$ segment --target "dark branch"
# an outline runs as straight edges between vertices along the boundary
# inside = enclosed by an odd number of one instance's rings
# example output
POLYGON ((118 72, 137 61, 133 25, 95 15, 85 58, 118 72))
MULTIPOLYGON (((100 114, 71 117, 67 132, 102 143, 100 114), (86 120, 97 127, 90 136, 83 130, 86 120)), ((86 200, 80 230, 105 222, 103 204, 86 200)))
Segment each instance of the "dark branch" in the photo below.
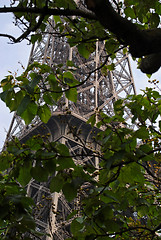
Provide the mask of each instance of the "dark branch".
POLYGON ((45 16, 46 15, 42 15, 42 17, 41 15, 36 25, 32 27, 29 27, 21 36, 16 39, 15 39, 14 43, 20 42, 21 41, 27 37, 30 33, 36 31, 38 29, 42 22, 45 16))
POLYGON ((129 50, 133 57, 139 57, 148 56, 145 58, 143 58, 141 63, 140 68, 143 72, 151 74, 158 70, 161 64, 160 56, 161 48, 161 29, 158 28, 149 30, 142 30, 138 28, 135 24, 125 18, 121 17, 113 8, 109 0, 86 0, 87 7, 91 10, 96 14, 97 18, 104 27, 116 35, 117 39, 125 45, 129 45, 129 50), (151 54, 155 54, 152 57, 151 54))
POLYGON ((54 9, 45 7, 43 8, 31 8, 25 7, 27 8, 21 7, 3 7, 5 8, 0 8, 0 13, 19 13, 17 12, 25 13, 40 14, 39 20, 38 21, 36 25, 32 27, 30 27, 17 38, 14 37, 14 36, 7 34, 0 34, 0 36, 9 38, 13 43, 17 43, 28 37, 30 33, 36 31, 40 26, 45 16, 57 15, 64 16, 79 16, 84 17, 90 19, 96 19, 96 15, 87 11, 83 11, 78 9, 73 10, 69 9, 54 9))
POLYGON ((2 7, 4 8, 0 8, 0 13, 19 13, 17 12, 25 13, 42 14, 46 16, 49 15, 49 16, 52 15, 69 16, 79 16, 84 17, 90 19, 96 20, 97 18, 94 13, 89 12, 87 11, 76 9, 61 9, 51 8, 43 7, 45 8, 40 8, 32 7, 34 8, 24 7, 2 7))
POLYGON ((0 37, 4 37, 8 38, 14 42, 16 41, 16 38, 11 35, 7 34, 4 34, 0 33, 0 37))
MULTIPOLYGON (((141 57, 150 54, 158 52, 158 46, 161 50, 161 29, 145 30, 141 30, 133 23, 125 18, 121 17, 113 8, 109 0, 99 0, 101 1, 94 0, 90 0, 91 3, 92 1, 94 7, 90 8, 96 15, 101 24, 110 31, 115 34, 118 39, 123 41, 126 45, 130 45, 130 51, 134 58, 135 57, 141 57)), ((88 4, 89 0, 86 0, 88 7, 88 4)))
MULTIPOLYGON (((88 9, 93 11, 93 13, 87 10, 75 9, 68 9, 48 8, 47 6, 43 8, 31 7, 6 7, 0 8, 0 13, 10 13, 8 12, 17 13, 19 12, 24 13, 29 13, 41 16, 50 16, 54 15, 65 16, 69 17, 72 16, 83 17, 88 19, 97 20, 101 23, 103 27, 107 29, 114 34, 122 45, 127 46, 129 45, 129 51, 133 57, 141 57, 142 59, 140 66, 141 71, 147 73, 151 74, 155 72, 160 68, 161 64, 161 29, 159 28, 147 30, 142 30, 138 28, 138 26, 127 19, 121 16, 120 16, 119 12, 115 11, 109 0, 85 0, 87 5, 88 9), (143 58, 143 56, 147 56, 143 58)), ((37 30, 41 23, 36 25, 36 26, 31 29, 30 28, 26 31, 19 37, 16 39, 8 34, 8 37, 14 42, 18 42, 22 40, 28 36, 31 32, 37 30)), ((7 37, 5 34, 2 36, 7 37)))

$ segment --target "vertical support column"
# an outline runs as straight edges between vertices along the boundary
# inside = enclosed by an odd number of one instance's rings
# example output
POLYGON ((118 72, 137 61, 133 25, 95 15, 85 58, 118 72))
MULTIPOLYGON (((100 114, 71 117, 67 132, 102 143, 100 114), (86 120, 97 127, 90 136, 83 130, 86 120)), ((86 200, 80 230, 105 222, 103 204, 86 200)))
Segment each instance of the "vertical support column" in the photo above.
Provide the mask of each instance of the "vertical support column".
MULTIPOLYGON (((51 208, 50 210, 50 214, 48 226, 47 233, 48 233, 52 236, 51 237, 47 237, 46 240, 51 240, 53 235, 57 230, 56 221, 56 213, 58 209, 58 204, 59 198, 61 195, 61 193, 60 193, 54 192, 56 193, 51 194, 52 200, 51 208)), ((60 141, 63 144, 65 144, 66 140, 63 136, 60 141)))
POLYGON ((116 93, 114 84, 113 79, 113 75, 112 71, 109 71, 109 79, 111 87, 112 95, 114 100, 116 101, 118 98, 117 93, 116 93))
POLYGON ((56 231, 56 212, 58 208, 58 203, 59 193, 56 192, 51 195, 52 199, 52 203, 51 207, 49 220, 50 222, 49 221, 48 226, 47 233, 51 235, 51 237, 49 236, 47 236, 46 240, 51 240, 52 238, 53 233, 56 231))
MULTIPOLYGON (((52 44, 50 58, 50 67, 51 67, 53 63, 53 59, 54 47, 55 37, 53 34, 52 39, 52 44)), ((53 17, 52 16, 51 23, 52 28, 54 28, 54 24, 55 25, 53 17)))
POLYGON ((127 58, 127 60, 130 74, 131 78, 131 81, 133 85, 133 89, 135 96, 137 93, 136 92, 135 83, 134 85, 134 80, 131 68, 131 66, 128 55, 126 52, 127 58))
MULTIPOLYGON (((97 157, 95 157, 95 165, 96 169, 99 169, 99 158, 97 157)), ((99 176, 97 174, 96 179, 97 182, 99 180, 99 176)))
MULTIPOLYGON (((98 122, 98 118, 97 114, 98 108, 98 86, 99 88, 98 83, 99 85, 98 80, 98 69, 97 71, 96 69, 95 76, 95 105, 96 119, 96 124, 98 122)), ((95 60, 96 64, 95 68, 97 69, 98 67, 99 60, 98 47, 98 40, 96 43, 96 49, 95 60)))
MULTIPOLYGON (((69 48, 69 59, 68 57, 69 61, 72 61, 72 58, 73 48, 69 48)), ((68 108, 69 106, 69 101, 66 97, 65 99, 65 107, 68 108)))

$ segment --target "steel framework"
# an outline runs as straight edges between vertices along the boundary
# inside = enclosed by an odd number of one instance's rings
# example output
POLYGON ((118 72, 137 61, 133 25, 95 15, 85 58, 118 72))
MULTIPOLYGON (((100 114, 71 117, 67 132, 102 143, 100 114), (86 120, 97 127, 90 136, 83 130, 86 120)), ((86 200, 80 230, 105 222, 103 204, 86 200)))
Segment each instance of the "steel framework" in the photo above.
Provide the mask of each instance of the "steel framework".
MULTIPOLYGON (((69 149, 72 156, 75 156, 73 161, 77 164, 83 165, 88 162, 94 166, 98 166, 98 158, 91 154, 97 147, 96 143, 93 141, 93 137, 99 130, 95 128, 92 129, 90 125, 80 116, 73 113, 65 115, 63 112, 54 112, 53 115, 47 124, 40 122, 36 127, 31 130, 29 134, 23 138, 24 143, 30 136, 40 134, 45 135, 50 132, 50 141, 58 141, 62 143, 67 145, 69 149), (73 126, 76 131, 74 135, 72 132, 73 126)), ((68 203, 62 193, 55 193, 51 194, 49 190, 49 186, 50 178, 48 183, 39 183, 32 180, 28 185, 27 190, 27 194, 33 198, 36 205, 33 211, 34 216, 36 221, 38 231, 48 233, 52 236, 54 240, 61 240, 65 239, 70 236, 70 226, 71 220, 67 219, 68 215, 72 212, 73 209, 79 209, 79 194, 74 201, 68 203)), ((41 238, 44 240, 48 240, 52 239, 45 236, 41 238)), ((88 187, 88 183, 83 185, 84 190, 88 187)), ((86 194, 85 190, 83 194, 86 194)))
MULTIPOLYGON (((46 63, 53 67, 56 62, 58 64, 62 63, 66 64, 67 60, 72 60, 78 67, 76 74, 77 79, 86 82, 77 88, 78 96, 77 103, 70 102, 64 97, 61 98, 61 100, 57 106, 53 106, 52 112, 58 111, 62 111, 65 107, 70 109, 70 111, 77 114, 85 119, 87 119, 93 114, 97 111, 102 110, 108 115, 113 115, 113 103, 118 99, 123 98, 130 94, 135 94, 136 92, 128 55, 123 53, 122 51, 118 52, 117 56, 115 60, 115 70, 109 71, 106 76, 101 73, 101 69, 96 71, 95 71, 102 63, 107 55, 105 49, 104 42, 97 42, 95 54, 91 55, 88 60, 82 58, 75 47, 71 48, 64 38, 55 38, 52 34, 48 34, 48 36, 43 38, 39 44, 33 46, 30 54, 29 64, 35 61, 42 63, 46 63), (88 81, 85 80, 88 78, 88 81), (90 73, 90 77, 88 77, 90 73)), ((16 135, 20 137, 30 132, 31 127, 30 125, 26 126, 24 122, 20 117, 15 114, 12 120, 7 136, 7 140, 12 136, 16 135)), ((35 119, 32 124, 39 124, 39 119, 35 119)), ((127 115, 128 118, 128 112, 127 115)))
MULTIPOLYGON (((65 144, 69 147, 71 153, 77 154, 76 153, 84 151, 91 151, 97 147, 94 143, 89 147, 84 148, 83 143, 92 142, 92 137, 93 133, 91 127, 87 124, 85 124, 87 119, 98 110, 102 110, 109 115, 113 115, 113 104, 117 99, 125 97, 130 94, 135 94, 135 87, 129 60, 128 55, 119 50, 115 62, 115 70, 111 71, 108 71, 106 75, 102 74, 99 68, 107 56, 105 48, 104 42, 97 42, 95 53, 90 56, 88 60, 84 59, 78 52, 76 47, 70 47, 65 38, 61 37, 55 37, 52 33, 52 28, 54 24, 54 20, 50 20, 50 24, 48 24, 47 29, 48 34, 43 36, 42 41, 32 46, 29 62, 29 65, 35 61, 42 63, 46 63, 54 67, 54 64, 66 64, 66 60, 72 60, 78 67, 76 74, 77 79, 86 82, 78 88, 78 98, 77 103, 70 102, 63 96, 57 106, 53 106, 52 111, 52 116, 47 124, 42 123, 38 118, 35 118, 32 124, 27 126, 21 118, 15 114, 11 123, 7 136, 7 140, 11 139, 15 135, 24 140, 31 136, 39 133, 44 135, 50 132, 51 136, 51 141, 59 141, 65 144), (80 137, 82 141, 76 140, 69 130, 71 126, 76 126, 77 130, 82 130, 80 137), (71 115, 64 115, 64 106, 71 110, 71 115)), ((61 193, 57 193, 51 194, 48 187, 48 183, 44 184, 31 181, 28 186, 27 191, 29 196, 33 198, 36 204, 34 211, 34 215, 36 220, 38 230, 50 233, 55 240, 62 240, 66 238, 71 234, 69 228, 70 222, 66 216, 71 212, 73 208, 77 207, 77 200, 71 203, 67 202, 61 193)), ((98 165, 98 160, 93 157, 75 158, 75 160, 78 164, 82 164, 87 161, 95 165, 98 165)), ((42 239, 48 239, 48 237, 43 237, 42 239)), ((127 118, 128 116, 128 109, 127 111, 127 118)))

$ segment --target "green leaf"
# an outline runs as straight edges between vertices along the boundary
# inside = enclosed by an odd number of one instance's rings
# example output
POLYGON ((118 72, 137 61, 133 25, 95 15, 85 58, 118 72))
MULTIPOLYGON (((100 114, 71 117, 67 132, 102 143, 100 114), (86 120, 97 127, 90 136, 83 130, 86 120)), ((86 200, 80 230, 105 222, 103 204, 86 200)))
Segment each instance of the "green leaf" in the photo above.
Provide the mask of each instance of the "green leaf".
POLYGON ((32 101, 32 102, 29 103, 26 110, 21 114, 21 116, 25 121, 26 124, 29 124, 33 119, 36 115, 38 110, 38 107, 36 103, 32 101))
POLYGON ((6 152, 2 152, 0 156, 0 171, 2 171, 7 170, 10 166, 10 160, 9 162, 10 158, 12 161, 12 156, 8 154, 10 153, 6 152))
POLYGON ((114 53, 117 49, 119 45, 119 43, 115 40, 110 38, 110 39, 107 40, 105 44, 105 47, 108 53, 114 53))
MULTIPOLYGON (((42 64, 38 67, 42 70, 40 72, 41 74, 48 73, 48 74, 52 71, 53 72, 51 68, 48 64, 42 64)), ((42 78, 41 75, 40 77, 42 78)))
POLYGON ((48 172, 46 171, 45 170, 43 167, 37 165, 34 167, 32 167, 30 172, 32 177, 36 180, 40 182, 44 182, 48 180, 48 172))
POLYGON ((139 218, 141 218, 147 215, 149 208, 149 206, 145 205, 142 204, 141 206, 137 207, 137 213, 139 218))
POLYGON ((30 72, 30 76, 32 80, 29 84, 29 86, 33 89, 34 89, 36 85, 40 82, 41 79, 42 81, 42 76, 36 73, 32 72, 31 74, 30 72))
POLYGON ((52 90, 51 93, 52 98, 56 101, 58 101, 62 95, 63 94, 62 89, 59 85, 58 87, 58 83, 56 78, 54 74, 50 74, 47 78, 48 83, 49 82, 51 90, 52 90))
POLYGON ((18 179, 17 179, 18 181, 22 186, 26 186, 29 182, 31 180, 31 176, 30 171, 32 166, 30 162, 29 164, 24 164, 24 166, 20 168, 19 175, 18 179))
MULTIPOLYGON (((106 228, 109 232, 113 232, 112 233, 120 230, 121 225, 124 225, 122 224, 124 223, 121 224, 121 221, 111 220, 112 219, 109 220, 107 219, 104 224, 105 224, 106 228)), ((107 238, 107 239, 111 239, 109 238, 107 238)), ((105 239, 106 240, 106 238, 105 239)))
POLYGON ((23 216, 22 220, 20 221, 23 227, 22 226, 22 230, 23 228, 25 233, 25 228, 28 229, 32 230, 33 229, 34 230, 36 226, 35 222, 33 218, 29 216, 23 216))
POLYGON ((96 114, 94 114, 88 119, 87 123, 88 125, 88 123, 91 124, 92 128, 95 124, 96 122, 96 114))
POLYGON ((156 13, 152 13, 149 20, 150 24, 150 27, 153 28, 157 28, 160 22, 160 18, 158 14, 156 13))
POLYGON ((50 93, 46 92, 43 96, 43 98, 46 103, 46 104, 53 105, 54 105, 54 101, 50 93))
POLYGON ((142 185, 143 185, 145 181, 144 174, 140 166, 136 163, 133 163, 129 164, 123 167, 120 173, 119 179, 121 183, 128 183, 132 184, 134 183, 138 183, 142 185))
POLYGON ((16 111, 19 105, 19 104, 22 100, 24 96, 23 95, 22 91, 18 91, 15 95, 15 99, 13 100, 11 100, 10 105, 10 110, 12 111, 16 111))
POLYGON ((57 150, 60 155, 58 158, 57 162, 58 164, 57 169, 62 170, 68 168, 73 168, 75 165, 72 158, 70 157, 69 150, 67 146, 63 144, 58 144, 57 146, 57 150))
POLYGON ((33 45, 36 41, 40 41, 39 42, 42 40, 42 34, 33 34, 35 35, 31 35, 31 42, 33 45))
POLYGON ((48 106, 46 105, 42 105, 44 106, 40 106, 38 110, 38 115, 40 118, 42 122, 47 123, 51 116, 51 112, 48 106))
POLYGON ((90 52, 85 44, 82 43, 77 46, 79 52, 84 58, 88 59, 90 54, 90 52))
POLYGON ((38 40, 39 36, 37 34, 33 34, 32 36, 31 34, 31 43, 33 44, 38 40))
POLYGON ((147 153, 152 152, 152 146, 151 146, 148 144, 144 144, 139 146, 139 150, 141 150, 141 155, 143 155, 143 153, 147 153))
POLYGON ((58 192, 59 193, 61 191, 64 184, 64 180, 62 176, 59 174, 58 174, 54 177, 53 177, 50 183, 50 191, 53 192, 58 192))
POLYGON ((77 5, 76 5, 75 1, 71 0, 60 0, 62 1, 58 0, 55 0, 54 3, 56 7, 60 7, 72 9, 75 9, 77 5))
POLYGON ((62 191, 63 189, 63 195, 64 193, 66 200, 67 198, 67 201, 71 202, 77 195, 77 190, 73 184, 74 183, 67 183, 66 184, 65 183, 63 187, 62 191))
POLYGON ((75 79, 72 73, 68 71, 64 73, 63 76, 64 78, 68 78, 72 80, 74 80, 75 79))
POLYGON ((100 209, 96 211, 94 215, 95 215, 94 218, 94 219, 97 223, 98 224, 101 226, 104 225, 106 225, 106 222, 108 222, 107 226, 106 227, 109 227, 109 228, 106 229, 110 230, 110 229, 109 222, 110 221, 111 223, 113 216, 113 212, 112 207, 108 205, 104 205, 104 206, 100 208, 100 209))
POLYGON ((115 70, 115 64, 113 63, 109 65, 108 64, 107 68, 110 72, 111 71, 115 70))
POLYGON ((28 139, 26 142, 27 146, 29 146, 29 149, 33 150, 37 150, 36 151, 40 149, 42 149, 42 147, 44 143, 44 142, 41 136, 39 137, 36 135, 32 136, 34 137, 28 139))
POLYGON ((26 109, 31 101, 30 96, 29 95, 25 95, 25 96, 20 103, 20 104, 17 109, 17 113, 20 117, 22 114, 26 109))
POLYGON ((67 61, 67 65, 68 67, 72 67, 76 68, 77 66, 72 62, 74 61, 68 60, 67 61))
POLYGON ((69 149, 65 144, 57 143, 57 144, 56 148, 58 152, 60 155, 61 157, 61 155, 64 156, 70 156, 69 149))
POLYGON ((22 119, 24 119, 25 123, 26 125, 27 123, 27 125, 31 123, 31 122, 35 116, 35 115, 31 113, 27 108, 21 115, 22 119))
POLYGON ((103 76, 107 76, 108 74, 108 69, 106 65, 105 65, 101 68, 101 72, 103 76))
POLYGON ((56 101, 57 102, 62 96, 63 95, 62 88, 58 86, 57 87, 56 89, 55 87, 55 91, 54 89, 52 93, 51 91, 51 95, 55 102, 56 101))
POLYGON ((118 198, 117 200, 114 196, 104 193, 105 194, 101 194, 100 199, 105 203, 115 203, 113 202, 119 203, 118 198))
POLYGON ((127 17, 131 17, 129 18, 135 19, 136 18, 135 13, 133 8, 129 7, 127 7, 124 12, 125 12, 126 16, 127 17))
POLYGON ((81 235, 80 229, 81 230, 83 228, 83 224, 80 223, 76 220, 78 219, 76 219, 72 221, 71 226, 71 232, 72 232, 74 236, 78 236, 81 235))
POLYGON ((38 108, 37 104, 33 101, 31 102, 30 102, 27 109, 31 114, 36 115, 37 113, 38 108))
POLYGON ((143 126, 141 127, 135 132, 135 136, 140 139, 144 140, 149 138, 149 132, 146 127, 143 126))
POLYGON ((46 160, 44 163, 44 167, 50 174, 54 174, 56 169, 56 166, 55 159, 49 159, 51 160, 46 160))
POLYGON ((75 165, 71 157, 64 157, 66 156, 62 157, 61 156, 58 158, 58 162, 56 163, 58 163, 57 170, 60 170, 58 171, 62 170, 74 167, 75 165))
POLYGON ((47 78, 47 80, 49 83, 52 90, 56 89, 54 88, 58 86, 58 83, 56 78, 54 74, 50 74, 47 78))
POLYGON ((124 100, 121 99, 117 100, 114 104, 114 110, 115 114, 120 115, 118 116, 123 116, 124 112, 123 109, 124 111, 123 101, 124 100))
POLYGON ((75 86, 79 84, 79 81, 75 79, 72 73, 68 71, 69 72, 65 72, 63 76, 64 80, 65 83, 69 86, 75 86))
POLYGON ((71 88, 65 92, 66 97, 73 102, 77 102, 77 89, 75 88, 71 88))
POLYGON ((126 48, 123 49, 123 54, 126 54, 128 51, 128 49, 126 48))
POLYGON ((61 18, 59 17, 61 16, 55 16, 54 14, 54 21, 56 25, 58 22, 62 22, 61 18))
POLYGON ((6 78, 1 81, 1 86, 3 89, 3 91, 10 90, 13 86, 12 82, 13 78, 13 76, 12 75, 8 75, 6 78))
POLYGON ((8 91, 6 96, 5 101, 6 105, 10 108, 12 108, 12 105, 15 98, 15 93, 13 89, 12 89, 8 91))
POLYGON ((5 102, 7 94, 8 94, 8 90, 1 92, 0 95, 1 100, 5 102))

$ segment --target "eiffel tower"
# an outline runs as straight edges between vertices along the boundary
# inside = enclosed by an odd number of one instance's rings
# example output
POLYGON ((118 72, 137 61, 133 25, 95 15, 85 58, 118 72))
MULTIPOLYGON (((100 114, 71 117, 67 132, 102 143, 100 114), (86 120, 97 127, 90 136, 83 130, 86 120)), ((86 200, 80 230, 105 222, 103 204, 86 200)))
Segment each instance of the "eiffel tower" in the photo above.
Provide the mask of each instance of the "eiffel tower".
MULTIPOLYGON (((104 42, 97 42, 94 54, 91 54, 88 60, 83 58, 79 53, 76 47, 71 48, 64 37, 59 38, 52 35, 52 26, 54 25, 54 21, 50 19, 50 24, 47 25, 47 30, 48 34, 43 37, 41 41, 32 46, 32 48, 29 60, 29 64, 36 62, 49 64, 51 67, 55 64, 66 64, 66 60, 72 60, 74 64, 78 67, 75 77, 86 83, 78 87, 78 99, 76 104, 68 100, 63 96, 58 104, 52 107, 52 116, 46 125, 37 118, 36 117, 30 125, 25 125, 24 121, 18 116, 15 114, 12 120, 7 136, 7 140, 9 140, 14 136, 16 136, 24 141, 31 136, 39 133, 43 135, 50 133, 51 141, 59 141, 62 143, 67 145, 71 153, 79 153, 82 151, 90 150, 91 146, 87 147, 90 149, 84 149, 82 142, 92 142, 92 129, 86 122, 95 112, 101 110, 106 114, 111 116, 114 114, 113 109, 113 105, 116 100, 125 97, 130 94, 135 94, 135 87, 128 55, 123 53, 122 51, 119 51, 115 60, 115 70, 109 71, 104 76, 99 68, 107 55, 104 42), (81 128, 81 132, 79 136, 80 140, 76 139, 70 132, 70 127, 75 126, 78 132, 81 128), (88 81, 84 81, 89 72, 91 73, 88 81), (67 114, 64 113, 64 109, 69 109, 71 113, 67 114)), ((71 212, 73 208, 77 207, 77 200, 71 203, 67 202, 62 193, 55 193, 51 194, 48 187, 48 183, 44 184, 31 181, 28 185, 27 190, 27 194, 33 198, 36 204, 34 211, 37 226, 37 230, 41 232, 46 232, 53 236, 53 239, 58 240, 66 239, 70 234, 70 221, 66 218, 71 212)), ((92 157, 76 158, 75 160, 78 164, 82 164, 88 162, 96 166, 98 162, 97 158, 92 157)), ((45 236, 41 239, 46 240, 52 239, 45 236)), ((93 144, 92 149, 98 147, 93 144)), ((127 118, 129 117, 128 110, 127 111, 127 118)))

